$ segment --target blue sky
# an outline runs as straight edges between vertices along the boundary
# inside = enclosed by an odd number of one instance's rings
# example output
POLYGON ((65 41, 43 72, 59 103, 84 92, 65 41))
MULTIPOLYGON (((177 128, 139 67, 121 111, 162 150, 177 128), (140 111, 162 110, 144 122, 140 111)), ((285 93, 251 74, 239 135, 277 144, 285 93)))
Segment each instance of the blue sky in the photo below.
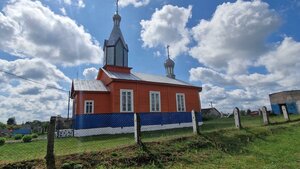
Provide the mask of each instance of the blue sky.
MULTIPOLYGON (((165 45, 170 44, 171 56, 175 61, 175 73, 177 78, 203 87, 201 98, 203 107, 209 107, 210 102, 223 112, 231 112, 235 106, 245 109, 257 109, 262 106, 269 106, 268 94, 279 91, 297 89, 299 83, 300 53, 300 1, 294 0, 243 1, 199 0, 120 0, 120 14, 122 18, 121 27, 125 40, 129 47, 129 65, 137 72, 165 75, 163 63, 166 58, 165 45)), ((64 90, 69 90, 72 79, 92 79, 102 65, 102 48, 104 39, 108 38, 112 28, 112 17, 116 9, 114 0, 42 0, 38 1, 22 0, 2 0, 0 4, 0 60, 1 70, 32 80, 39 83, 28 82, 0 72, 0 121, 6 121, 8 117, 16 116, 18 122, 36 119, 45 120, 54 114, 66 116, 68 93, 50 88, 54 86, 64 90)))

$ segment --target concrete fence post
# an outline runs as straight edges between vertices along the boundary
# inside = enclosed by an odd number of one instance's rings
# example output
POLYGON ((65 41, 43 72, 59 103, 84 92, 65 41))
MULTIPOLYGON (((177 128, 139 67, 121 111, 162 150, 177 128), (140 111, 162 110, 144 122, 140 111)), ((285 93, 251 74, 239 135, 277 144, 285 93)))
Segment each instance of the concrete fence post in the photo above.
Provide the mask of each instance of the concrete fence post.
POLYGON ((281 108, 285 119, 286 121, 290 121, 290 118, 288 112, 286 108, 286 106, 282 106, 281 108))
POLYGON ((46 160, 47 169, 55 169, 55 164, 54 147, 55 130, 56 117, 55 116, 50 118, 50 123, 48 128, 47 139, 48 143, 47 141, 47 153, 45 158, 46 160))
POLYGON ((267 111, 267 108, 264 106, 263 105, 261 112, 262 110, 263 121, 264 125, 268 125, 269 123, 269 115, 267 111))
POLYGON ((240 116, 240 112, 238 108, 236 106, 233 111, 234 115, 235 123, 235 127, 239 129, 241 129, 242 128, 241 123, 240 116))
POLYGON ((192 117, 193 131, 194 134, 197 135, 200 133, 199 130, 198 122, 197 115, 197 111, 196 113, 193 109, 191 112, 192 117))
POLYGON ((260 109, 258 110, 259 116, 262 116, 262 109, 260 109))
POLYGON ((136 144, 141 145, 142 141, 141 143, 141 127, 140 118, 140 114, 138 113, 134 113, 134 127, 135 131, 134 132, 135 140, 136 144))

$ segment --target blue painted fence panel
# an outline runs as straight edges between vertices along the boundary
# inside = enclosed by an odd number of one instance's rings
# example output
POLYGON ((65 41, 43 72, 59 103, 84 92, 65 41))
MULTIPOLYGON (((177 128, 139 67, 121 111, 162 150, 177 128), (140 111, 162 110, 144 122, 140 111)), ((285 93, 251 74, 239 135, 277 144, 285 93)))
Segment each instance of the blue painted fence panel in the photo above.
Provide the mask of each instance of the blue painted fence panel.
POLYGON ((13 135, 20 134, 24 135, 31 134, 31 129, 16 129, 18 130, 14 130, 12 133, 13 135))
MULTIPOLYGON (((74 121, 75 125, 74 126, 75 129, 86 129, 93 128, 114 127, 112 128, 119 127, 127 127, 134 126, 134 114, 132 113, 110 113, 108 114, 91 114, 79 115, 75 116, 74 121)), ((187 123, 192 122, 191 112, 176 112, 174 113, 140 113, 141 123, 142 126, 149 125, 161 125, 166 124, 187 123)), ((202 122, 202 118, 201 113, 197 113, 198 121, 198 122, 202 122)))
POLYGON ((113 127, 125 127, 132 126, 134 125, 133 120, 134 122, 134 117, 132 113, 114 113, 112 114, 94 114, 76 115, 75 118, 75 129, 85 129, 94 128, 113 127))

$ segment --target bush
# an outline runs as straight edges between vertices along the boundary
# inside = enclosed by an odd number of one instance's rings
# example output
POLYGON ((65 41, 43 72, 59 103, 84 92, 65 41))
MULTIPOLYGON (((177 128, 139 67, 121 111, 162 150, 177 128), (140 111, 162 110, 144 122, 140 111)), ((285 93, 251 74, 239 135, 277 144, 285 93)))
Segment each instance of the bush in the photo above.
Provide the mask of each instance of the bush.
POLYGON ((32 136, 30 135, 25 135, 25 137, 24 135, 22 139, 24 143, 27 143, 32 141, 32 136))
POLYGON ((33 139, 34 138, 38 138, 38 134, 35 133, 31 135, 33 139))
POLYGON ((74 169, 83 169, 83 165, 81 164, 76 164, 75 166, 74 164, 74 169))
POLYGON ((16 134, 14 137, 15 140, 21 140, 22 138, 22 134, 16 134))
POLYGON ((72 169, 73 168, 71 164, 69 163, 64 163, 61 168, 64 169, 72 169))
POLYGON ((0 136, 0 146, 4 145, 5 143, 5 138, 1 138, 0 136))

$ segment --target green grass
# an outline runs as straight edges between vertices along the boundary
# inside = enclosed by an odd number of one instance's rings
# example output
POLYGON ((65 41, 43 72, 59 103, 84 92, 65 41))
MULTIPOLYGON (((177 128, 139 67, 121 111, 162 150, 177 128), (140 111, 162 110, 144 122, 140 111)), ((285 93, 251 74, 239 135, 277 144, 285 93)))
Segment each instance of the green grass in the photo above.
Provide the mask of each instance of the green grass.
MULTIPOLYGON (((194 168, 214 169, 216 168, 229 169, 233 168, 240 169, 264 168, 277 169, 286 168, 297 169, 300 165, 300 121, 269 126, 261 126, 249 127, 239 130, 229 128, 221 130, 203 133, 201 136, 186 137, 181 139, 176 139, 165 141, 158 143, 146 143, 142 151, 139 149, 133 149, 129 152, 120 150, 117 157, 110 157, 110 159, 102 159, 98 161, 98 169, 105 168, 173 168, 177 169, 194 168)), ((94 168, 92 165, 90 168, 94 168)))
MULTIPOLYGON (((55 155, 59 156, 77 153, 96 152, 102 150, 120 147, 134 144, 133 134, 123 134, 119 135, 109 135, 97 136, 81 138, 71 138, 55 139, 55 155)), ((41 140, 37 141, 34 141, 30 143, 15 143, 5 144, 4 146, 0 146, 0 163, 8 163, 26 160, 37 159, 43 159, 46 153, 46 140, 41 140)), ((143 142, 148 142, 168 140, 185 136, 192 136, 192 128, 184 128, 182 129, 177 129, 161 131, 149 132, 142 132, 142 138, 143 142)), ((217 131, 221 129, 230 129, 234 127, 234 118, 223 118, 225 119, 220 119, 208 121, 205 121, 203 126, 201 128, 201 132, 206 133, 217 131)), ((254 127, 262 125, 262 121, 261 117, 242 117, 242 125, 245 127, 254 127)), ((285 122, 282 116, 279 117, 271 117, 270 122, 285 122)), ((300 118, 300 116, 291 116, 292 120, 300 118)))
MULTIPOLYGON (((284 168, 295 169, 299 168, 300 164, 300 126, 299 122, 297 126, 290 127, 285 130, 281 130, 266 137, 259 137, 252 142, 244 146, 238 147, 238 149, 232 152, 229 152, 212 147, 199 150, 196 150, 185 153, 179 160, 171 165, 167 165, 166 168, 173 168, 177 169, 186 168, 205 168, 212 169, 216 168, 231 169, 231 168, 242 169, 262 168, 269 169, 280 169, 284 168)), ((230 144, 232 143, 224 141, 224 144, 230 144)), ((146 165, 145 168, 149 168, 146 165)))

